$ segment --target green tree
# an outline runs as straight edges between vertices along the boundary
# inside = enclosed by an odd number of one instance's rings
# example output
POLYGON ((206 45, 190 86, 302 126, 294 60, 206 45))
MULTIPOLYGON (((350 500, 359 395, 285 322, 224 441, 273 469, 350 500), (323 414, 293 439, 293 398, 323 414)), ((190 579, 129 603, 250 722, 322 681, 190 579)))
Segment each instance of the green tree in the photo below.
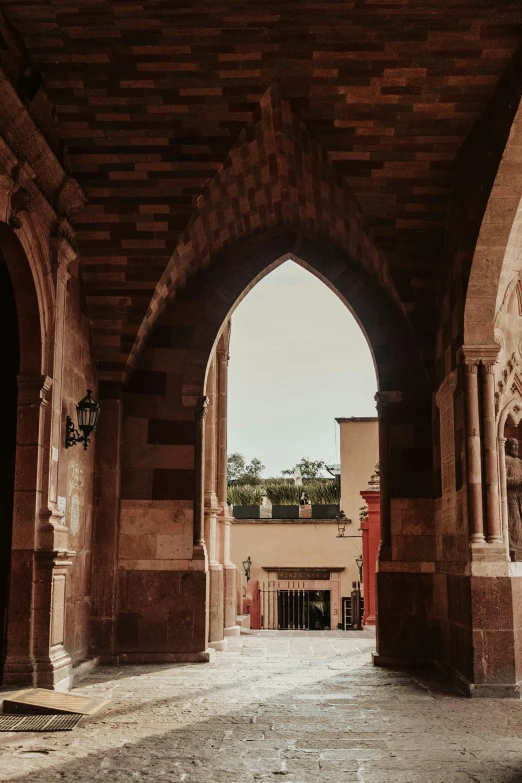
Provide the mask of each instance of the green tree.
POLYGON ((295 471, 295 467, 300 467, 303 479, 315 479, 320 477, 322 471, 325 467, 325 462, 322 460, 313 461, 308 458, 302 458, 297 464, 294 468, 286 469, 282 471, 282 475, 287 476, 293 476, 295 471))
POLYGON ((239 478, 246 483, 246 482, 253 483, 260 481, 262 472, 265 470, 265 467, 258 458, 253 458, 249 464, 245 466, 244 474, 239 478))
POLYGON ((234 481, 240 483, 258 483, 261 479, 261 474, 266 468, 258 458, 254 458, 247 464, 243 455, 238 452, 228 455, 227 470, 227 476, 229 481, 234 481))
POLYGON ((245 459, 240 453, 236 452, 228 455, 227 466, 227 476, 229 481, 237 480, 243 474, 245 470, 245 459))

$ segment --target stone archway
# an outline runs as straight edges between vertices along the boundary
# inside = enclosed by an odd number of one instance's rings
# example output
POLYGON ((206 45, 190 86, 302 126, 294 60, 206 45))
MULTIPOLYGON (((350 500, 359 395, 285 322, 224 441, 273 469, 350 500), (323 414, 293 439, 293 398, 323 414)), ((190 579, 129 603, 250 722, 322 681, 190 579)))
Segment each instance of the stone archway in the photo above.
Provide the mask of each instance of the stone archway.
POLYGON ((520 269, 520 253, 522 245, 522 173, 521 169, 522 153, 522 107, 518 108, 490 195, 475 248, 468 284, 464 316, 464 345, 494 345, 495 320, 510 285, 520 269))
POLYGON ((0 222, 0 250, 12 288, 11 311, 16 317, 19 345, 17 375, 13 376, 11 406, 15 416, 16 448, 14 456, 14 493, 9 583, 3 665, 3 684, 36 684, 46 687, 69 688, 71 683, 71 659, 64 647, 65 573, 71 562, 67 545, 68 530, 63 524, 63 515, 57 507, 58 457, 61 449, 63 352, 64 320, 68 266, 74 255, 71 245, 63 236, 49 237, 49 230, 30 214, 22 220, 13 222, 9 191, 0 187, 0 214, 5 215, 7 222, 0 222))
MULTIPOLYGON (((153 634, 157 653, 167 660, 184 660, 188 650, 201 655, 208 641, 209 607, 205 597, 210 586, 205 526, 205 500, 213 493, 205 479, 205 461, 209 459, 205 442, 205 430, 214 443, 219 440, 208 407, 209 387, 219 387, 219 366, 226 353, 223 330, 234 307, 249 290, 285 258, 291 257, 321 279, 350 307, 370 343, 378 376, 380 429, 382 520, 381 575, 382 593, 387 596, 379 644, 383 654, 426 659, 433 655, 429 605, 431 569, 417 574, 416 561, 434 559, 432 520, 433 474, 429 436, 431 425, 431 392, 422 359, 405 315, 393 296, 364 265, 327 241, 312 234, 289 227, 256 235, 214 258, 178 290, 157 318, 127 386, 125 397, 122 498, 119 553, 121 582, 117 652, 141 661, 153 634), (136 585, 147 585, 153 596, 166 596, 175 571, 180 571, 185 593, 177 605, 187 607, 191 619, 189 636, 182 628, 183 617, 173 613, 166 599, 155 603, 156 620, 144 616, 136 585), (176 537, 178 549, 167 562, 159 553, 167 551, 164 543, 176 537), (420 519, 415 529, 407 531, 405 509, 420 519), (424 596, 404 609, 401 592, 424 596), (138 549, 146 534, 147 558, 138 549)), ((226 492, 215 491, 221 510, 226 502, 226 492)), ((218 465, 216 475, 227 475, 218 465)))
POLYGON ((2 668, 13 641, 22 634, 29 643, 31 618, 31 584, 27 577, 32 571, 31 563, 35 526, 40 498, 37 463, 40 426, 39 406, 34 408, 35 396, 43 387, 44 393, 50 389, 50 383, 42 380, 42 367, 45 362, 37 294, 32 273, 25 253, 13 230, 4 223, 0 223, 1 320, 2 337, 1 348, 3 374, 3 395, 4 439, 1 496, 1 579, 0 601, 2 648, 2 668))

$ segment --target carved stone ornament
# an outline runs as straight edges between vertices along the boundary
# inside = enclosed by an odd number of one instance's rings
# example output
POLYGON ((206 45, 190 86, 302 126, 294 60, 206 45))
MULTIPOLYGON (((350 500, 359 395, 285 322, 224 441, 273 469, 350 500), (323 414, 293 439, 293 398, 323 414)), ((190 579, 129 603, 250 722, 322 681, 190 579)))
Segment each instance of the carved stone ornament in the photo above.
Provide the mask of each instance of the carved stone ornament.
POLYGON ((498 391, 496 395, 497 410, 503 398, 516 396, 522 400, 522 377, 520 371, 520 361, 514 352, 511 356, 502 372, 502 376, 498 383, 498 391))
POLYGON ((77 251, 74 232, 70 224, 67 219, 60 219, 54 224, 53 231, 53 236, 58 238, 65 239, 76 253, 77 251))
POLYGON ((517 438, 508 438, 506 442, 506 455, 505 459, 506 469, 507 500, 508 514, 509 546, 511 559, 518 561, 522 559, 522 461, 519 456, 519 443, 517 438))
POLYGON ((22 222, 20 218, 20 213, 33 213, 32 194, 26 187, 20 187, 11 193, 11 214, 9 218, 9 225, 15 229, 20 229, 22 226, 22 222))

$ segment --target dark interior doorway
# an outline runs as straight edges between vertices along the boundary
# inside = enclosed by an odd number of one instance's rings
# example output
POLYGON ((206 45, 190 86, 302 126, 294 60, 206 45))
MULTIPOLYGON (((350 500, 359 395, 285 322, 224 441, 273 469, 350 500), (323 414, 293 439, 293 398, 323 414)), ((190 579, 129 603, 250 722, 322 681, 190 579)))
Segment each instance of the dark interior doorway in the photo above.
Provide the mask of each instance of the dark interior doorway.
POLYGON ((330 597, 330 590, 319 590, 317 591, 310 591, 309 596, 310 611, 309 616, 309 630, 331 630, 330 597))
POLYGON ((20 356, 18 323, 14 293, 10 275, 4 258, 0 250, 0 359, 2 370, 2 392, 1 397, 3 426, 2 433, 0 483, 0 659, 0 677, 2 676, 6 652, 7 634, 7 618, 14 498, 14 488, 17 417, 17 380, 20 356))
MULTIPOLYGON (((331 628, 330 615, 330 590, 323 590, 290 589, 277 591, 277 624, 272 624, 280 630, 327 630, 331 628)), ((270 624, 262 626, 272 628, 270 624)))

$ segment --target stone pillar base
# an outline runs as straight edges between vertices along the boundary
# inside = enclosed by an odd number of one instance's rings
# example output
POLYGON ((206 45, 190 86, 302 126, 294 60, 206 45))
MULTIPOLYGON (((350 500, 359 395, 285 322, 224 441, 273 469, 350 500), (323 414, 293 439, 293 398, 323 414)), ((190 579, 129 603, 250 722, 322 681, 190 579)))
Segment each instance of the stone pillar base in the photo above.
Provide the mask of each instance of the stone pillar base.
POLYGON ((211 648, 215 650, 220 651, 226 650, 228 645, 227 640, 227 639, 217 641, 213 642, 209 642, 209 648, 211 648))
POLYGON ((504 683, 472 683, 460 673, 449 667, 444 665, 437 664, 435 668, 442 674, 447 682, 449 681, 459 693, 470 698, 505 698, 518 699, 522 698, 522 682, 504 683))
POLYGON ((73 672, 72 661, 70 656, 62 645, 60 645, 50 651, 49 657, 41 659, 35 658, 35 683, 37 687, 46 688, 62 692, 69 690, 72 686, 73 682, 73 672))
POLYGON ((240 636, 240 626, 236 625, 232 626, 224 629, 224 633, 225 637, 236 637, 240 636))
POLYGON ((21 657, 8 657, 5 662, 3 672, 2 685, 25 685, 34 686, 35 682, 35 663, 33 658, 21 657))

